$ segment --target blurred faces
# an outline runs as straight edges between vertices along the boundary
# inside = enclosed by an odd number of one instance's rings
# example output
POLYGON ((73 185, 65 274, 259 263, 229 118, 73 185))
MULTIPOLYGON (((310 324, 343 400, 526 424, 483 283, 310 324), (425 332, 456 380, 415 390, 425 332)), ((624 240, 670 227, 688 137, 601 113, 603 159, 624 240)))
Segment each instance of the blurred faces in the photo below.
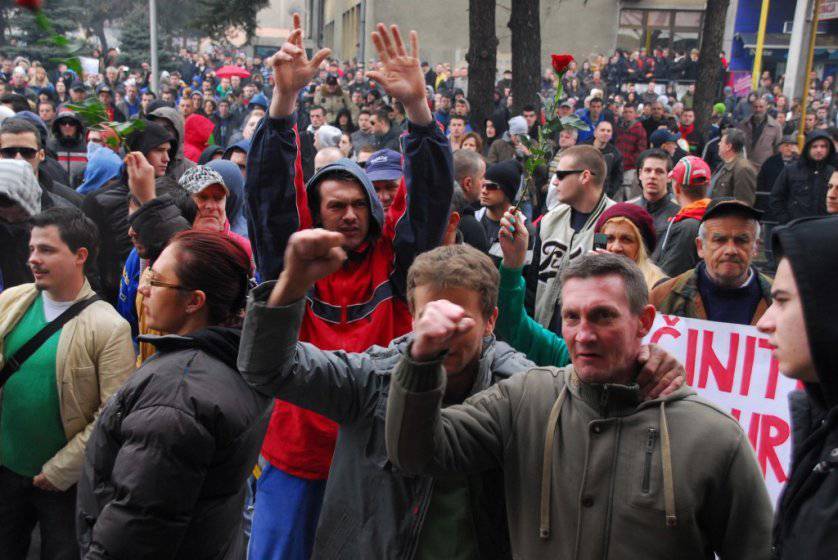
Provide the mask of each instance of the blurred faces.
POLYGON ((653 306, 647 306, 639 316, 631 313, 624 283, 619 275, 608 275, 600 277, 568 279, 561 288, 561 299, 562 335, 567 344, 574 369, 584 383, 630 383, 636 371, 636 361, 642 339, 650 331, 655 313, 653 306))
POLYGON ((592 119, 598 119, 602 111, 603 104, 601 99, 595 98, 590 101, 589 106, 590 112, 592 119))
POLYGON ((657 120, 662 118, 664 112, 662 104, 658 102, 651 103, 651 108, 652 116, 657 120))
POLYGON ((38 110, 39 116, 44 121, 49 124, 55 119, 56 113, 54 105, 50 103, 41 103, 38 110))
POLYGON ((461 149, 470 150, 476 152, 478 148, 476 139, 473 137, 469 137, 462 141, 461 149))
POLYGON ((480 204, 488 208, 498 209, 503 208, 511 203, 507 198, 500 186, 496 183, 484 180, 481 187, 480 198, 480 204))
POLYGON ((311 110, 309 115, 312 127, 316 129, 325 124, 325 115, 323 109, 319 108, 311 110))
POLYGON ((471 366, 475 366, 482 352, 482 340, 492 334, 497 316, 497 308, 490 317, 484 317, 479 292, 460 287, 439 288, 432 285, 421 285, 416 287, 413 293, 413 316, 415 321, 421 318, 425 308, 430 302, 445 299, 463 308, 467 318, 474 320, 474 326, 466 331, 455 334, 448 342, 448 349, 443 363, 447 376, 447 387, 466 392, 470 389, 474 382, 474 372, 471 366))
POLYGON ((684 109, 681 114, 681 123, 685 126, 689 126, 693 124, 695 120, 695 116, 692 109, 684 109))
POLYGON ((145 155, 150 164, 154 167, 155 173, 155 177, 160 177, 164 176, 167 170, 170 158, 171 143, 166 142, 152 149, 145 155))
POLYGON ((465 124, 463 120, 459 119, 451 119, 449 123, 449 129, 450 135, 456 138, 462 137, 465 133, 465 124))
POLYGON ((184 96, 179 101, 178 106, 179 112, 183 115, 184 119, 194 113, 195 109, 191 99, 184 96))
POLYGON ((349 157, 352 151, 352 145, 350 136, 344 132, 341 137, 339 144, 339 148, 343 157, 349 157))
POLYGON ((635 106, 624 106, 622 113, 622 117, 624 121, 629 122, 634 121, 637 117, 637 112, 635 106))
POLYGON ((834 214, 838 213, 838 171, 834 171, 829 179, 826 204, 828 214, 834 214))
POLYGON ((761 117, 765 115, 767 111, 767 104, 765 100, 761 98, 759 98, 753 101, 752 107, 753 109, 753 114, 759 117, 761 117))
POLYGON ((565 149, 574 146, 576 143, 577 137, 572 131, 568 129, 560 130, 559 139, 559 145, 560 149, 565 149))
POLYGON ((265 113, 261 111, 254 110, 250 115, 242 130, 242 135, 244 139, 249 140, 254 134, 255 130, 265 113))
POLYGON ((655 202, 666 196, 668 180, 667 161, 659 158, 647 157, 643 162, 642 166, 639 172, 639 178, 642 188, 644 199, 650 202, 655 202))
POLYGON ((197 207, 197 213, 193 225, 194 229, 210 231, 222 231, 227 221, 225 205, 226 205, 227 194, 225 190, 221 185, 213 184, 196 193, 191 196, 197 207))
POLYGON ((230 161, 238 166, 242 174, 242 176, 246 178, 247 154, 243 150, 237 149, 233 149, 230 154, 229 159, 230 161))
POLYGON ((358 119, 358 124, 359 128, 362 132, 367 133, 371 132, 370 115, 367 113, 360 113, 358 119))
POLYGON ((377 195, 385 212, 387 212, 393 202, 399 187, 401 181, 393 180, 380 180, 372 182, 377 195))
POLYGON ((823 161, 829 153, 829 140, 823 138, 819 138, 811 143, 809 149, 809 157, 815 161, 823 161))
POLYGON ((610 122, 607 121, 603 121, 597 125, 594 133, 595 137, 598 147, 603 147, 611 140, 613 132, 613 128, 610 122))
POLYGON ((370 216, 370 208, 367 196, 361 185, 356 182, 330 179, 326 178, 317 186, 320 196, 320 222, 325 229, 342 233, 346 240, 345 249, 352 250, 357 250, 366 239, 369 230, 370 216))
POLYGON ((750 273, 749 267, 756 248, 756 222, 745 217, 732 215, 712 218, 704 222, 704 235, 699 237, 696 241, 699 257, 705 261, 707 273, 718 286, 729 288, 739 287, 743 285, 750 273))
POLYGON ((537 113, 534 111, 525 110, 522 114, 526 121, 529 128, 531 128, 535 125, 537 117, 537 113))
POLYGON ((799 152, 797 144, 789 143, 782 143, 779 147, 779 151, 784 159, 789 159, 798 154, 799 152))
POLYGON ((780 261, 772 286, 772 304, 762 316, 756 326, 763 333, 769 336, 769 342, 773 347, 773 356, 778 361, 780 371, 788 377, 805 382, 819 382, 813 360, 799 291, 788 259, 784 258, 780 261))

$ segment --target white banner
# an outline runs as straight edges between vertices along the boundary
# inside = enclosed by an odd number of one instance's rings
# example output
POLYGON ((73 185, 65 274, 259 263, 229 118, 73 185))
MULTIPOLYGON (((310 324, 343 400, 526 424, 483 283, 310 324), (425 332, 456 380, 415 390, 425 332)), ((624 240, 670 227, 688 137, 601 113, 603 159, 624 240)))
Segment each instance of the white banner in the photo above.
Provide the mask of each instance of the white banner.
MULTIPOLYGON (((99 60, 95 58, 87 57, 79 57, 83 72, 84 76, 86 76, 99 73, 99 60)), ((81 75, 80 78, 84 78, 81 75)))
POLYGON ((780 374, 777 361, 773 357, 768 338, 758 332, 755 327, 685 318, 658 314, 652 330, 644 341, 657 343, 670 352, 684 364, 688 384, 700 395, 725 410, 739 420, 754 449, 772 501, 775 506, 781 489, 787 479, 791 456, 790 424, 787 394, 797 388, 797 382, 780 374))

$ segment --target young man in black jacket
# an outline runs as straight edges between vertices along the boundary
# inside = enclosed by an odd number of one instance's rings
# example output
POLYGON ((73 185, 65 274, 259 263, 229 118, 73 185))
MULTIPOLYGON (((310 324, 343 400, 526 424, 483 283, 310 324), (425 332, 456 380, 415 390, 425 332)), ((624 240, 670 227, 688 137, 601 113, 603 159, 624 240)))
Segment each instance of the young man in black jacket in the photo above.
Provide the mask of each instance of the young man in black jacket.
POLYGON ((768 335, 782 374, 803 382, 805 389, 790 394, 793 463, 789 477, 777 506, 774 533, 775 558, 838 558, 838 353, 835 343, 838 338, 838 324, 834 319, 838 311, 838 303, 831 285, 822 280, 838 276, 838 216, 796 220, 773 231, 773 247, 780 260, 772 289, 774 302, 757 324, 759 330, 768 335))

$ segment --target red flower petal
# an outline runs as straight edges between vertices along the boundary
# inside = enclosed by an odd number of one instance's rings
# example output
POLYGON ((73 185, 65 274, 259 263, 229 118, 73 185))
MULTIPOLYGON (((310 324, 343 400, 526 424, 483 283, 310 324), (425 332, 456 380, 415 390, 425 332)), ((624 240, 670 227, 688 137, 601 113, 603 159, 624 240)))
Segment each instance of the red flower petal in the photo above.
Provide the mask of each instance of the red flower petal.
POLYGON ((566 54, 551 54, 552 62, 552 66, 555 72, 559 74, 565 72, 567 68, 574 59, 572 55, 566 54))
POLYGON ((16 3, 19 7, 28 9, 34 11, 41 10, 42 0, 16 0, 16 3))

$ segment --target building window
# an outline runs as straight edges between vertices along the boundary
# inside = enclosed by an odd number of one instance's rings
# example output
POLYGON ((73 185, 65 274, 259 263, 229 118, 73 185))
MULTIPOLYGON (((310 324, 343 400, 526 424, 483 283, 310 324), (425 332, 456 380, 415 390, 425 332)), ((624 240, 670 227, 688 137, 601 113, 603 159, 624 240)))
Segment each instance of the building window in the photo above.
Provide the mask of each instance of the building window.
POLYGON ((687 53, 692 49, 699 48, 701 27, 704 15, 704 11, 663 10, 643 9, 622 9, 620 15, 620 22, 617 40, 617 48, 631 52, 643 48, 650 52, 656 49, 668 48, 680 53, 687 53))

